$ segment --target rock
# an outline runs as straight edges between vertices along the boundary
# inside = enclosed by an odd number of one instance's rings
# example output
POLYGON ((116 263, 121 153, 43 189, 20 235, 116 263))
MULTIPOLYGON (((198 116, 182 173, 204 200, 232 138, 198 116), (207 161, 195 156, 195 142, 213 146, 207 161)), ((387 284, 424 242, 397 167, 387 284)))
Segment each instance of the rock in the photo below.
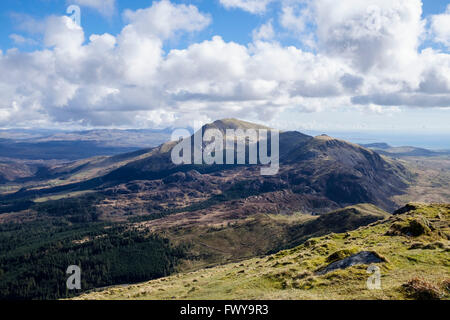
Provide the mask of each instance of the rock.
POLYGON ((410 246, 409 250, 419 249, 426 250, 445 249, 449 248, 448 247, 445 243, 437 241, 435 242, 426 244, 424 243, 414 243, 410 246))
POLYGON ((412 203, 410 203, 405 206, 397 210, 392 214, 395 215, 399 215, 407 213, 414 210, 417 210, 418 206, 419 205, 412 203))
POLYGON ((191 170, 186 173, 186 181, 197 181, 202 179, 202 174, 200 173, 196 170, 191 170))
POLYGON ((326 261, 329 263, 330 263, 342 260, 355 254, 359 251, 359 250, 355 248, 350 248, 352 249, 346 249, 340 250, 335 252, 329 256, 328 257, 326 261))
POLYGON ((387 261, 375 252, 369 251, 363 251, 356 254, 341 260, 332 263, 315 273, 318 275, 323 275, 336 270, 341 269, 345 269, 355 265, 366 265, 376 263, 381 263, 387 261))
POLYGON ((398 222, 393 224, 386 234, 390 236, 403 236, 418 237, 422 235, 431 234, 430 223, 427 219, 423 218, 419 218, 417 219, 410 219, 406 221, 402 222, 398 222))
POLYGON ((163 181, 165 184, 174 183, 178 182, 178 183, 182 182, 186 180, 186 174, 182 172, 177 172, 163 179, 163 181))

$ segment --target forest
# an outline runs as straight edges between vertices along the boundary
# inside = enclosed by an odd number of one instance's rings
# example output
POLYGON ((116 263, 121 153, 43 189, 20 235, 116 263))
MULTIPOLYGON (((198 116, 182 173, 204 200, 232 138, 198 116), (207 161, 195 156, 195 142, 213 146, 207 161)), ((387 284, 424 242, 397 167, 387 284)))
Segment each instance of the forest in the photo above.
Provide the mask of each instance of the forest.
POLYGON ((136 230, 125 224, 96 222, 79 219, 45 216, 41 216, 34 221, 20 224, 12 223, 0 225, 0 299, 57 299, 70 297, 94 288, 110 286, 116 284, 128 284, 167 276, 173 272, 179 260, 184 257, 185 248, 172 246, 167 239, 136 230), (66 281, 69 276, 66 272, 69 265, 78 265, 81 269, 82 291, 69 291, 66 287, 66 281))

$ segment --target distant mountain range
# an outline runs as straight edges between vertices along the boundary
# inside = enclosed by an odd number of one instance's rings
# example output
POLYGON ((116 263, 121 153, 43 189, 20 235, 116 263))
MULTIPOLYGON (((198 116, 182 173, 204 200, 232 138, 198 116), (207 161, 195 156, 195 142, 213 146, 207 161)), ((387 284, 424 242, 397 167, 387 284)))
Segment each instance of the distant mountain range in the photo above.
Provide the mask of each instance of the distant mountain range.
POLYGON ((416 156, 421 157, 427 157, 443 155, 450 155, 450 150, 433 151, 428 149, 409 146, 393 147, 386 143, 374 143, 370 144, 362 144, 361 146, 377 151, 378 153, 394 157, 412 157, 416 156))
POLYGON ((155 147, 169 140, 173 130, 169 129, 115 130, 101 129, 95 130, 67 132, 52 130, 31 130, 13 129, 11 130, 0 130, 0 157, 33 160, 78 160, 96 156, 113 155, 133 151, 144 148, 155 147))
MULTIPOLYGON (((299 210, 310 212, 324 212, 344 206, 361 203, 372 203, 390 211, 395 207, 389 199, 406 188, 411 178, 410 173, 402 164, 390 159, 384 159, 376 152, 351 143, 325 136, 312 137, 298 132, 281 132, 280 137, 280 171, 276 176, 262 177, 258 165, 175 165, 171 160, 171 151, 176 143, 170 142, 163 144, 158 147, 112 157, 81 161, 68 165, 55 166, 37 171, 36 179, 57 181, 56 186, 35 188, 23 188, 18 192, 7 196, 11 199, 30 198, 39 198, 55 194, 93 190, 105 198, 116 199, 120 205, 115 210, 117 215, 124 215, 133 212, 141 212, 141 215, 150 215, 170 209, 182 212, 193 212, 197 206, 208 207, 213 204, 230 214, 241 214, 246 210, 241 208, 235 213, 229 209, 229 204, 233 201, 253 196, 256 205, 263 211, 292 212, 299 210), (258 195, 265 195, 257 201, 258 195), (145 193, 145 201, 140 197, 145 193)), ((227 119, 217 121, 202 128, 215 128, 222 131, 239 128, 262 128, 260 126, 234 119, 227 119)), ((99 212, 107 213, 108 207, 98 207, 99 212)))
MULTIPOLYGON (((77 160, 100 156, 109 156, 158 146, 169 140, 174 129, 167 128, 165 129, 130 129, 126 130, 114 129, 100 129, 80 131, 49 130, 41 129, 14 129, 0 130, 0 158, 8 158, 26 160, 77 160)), ((360 146, 374 150, 381 154, 398 157, 409 156, 427 156, 450 155, 450 150, 443 150, 439 151, 409 146, 401 147, 393 147, 386 143, 361 144, 360 146)), ((228 120, 228 128, 256 128, 257 125, 239 121, 235 122, 228 120)))

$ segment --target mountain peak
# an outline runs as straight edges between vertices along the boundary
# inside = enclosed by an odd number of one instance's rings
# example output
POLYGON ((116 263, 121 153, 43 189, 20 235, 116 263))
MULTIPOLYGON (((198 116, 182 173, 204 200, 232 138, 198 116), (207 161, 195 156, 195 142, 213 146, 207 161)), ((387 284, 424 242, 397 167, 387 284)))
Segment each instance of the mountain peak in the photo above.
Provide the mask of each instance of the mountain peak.
POLYGON ((326 141, 334 140, 338 140, 337 139, 329 136, 325 134, 321 134, 323 135, 316 136, 315 139, 326 141))
POLYGON ((249 122, 233 118, 227 118, 225 119, 217 120, 210 124, 205 125, 205 128, 208 129, 214 128, 222 131, 228 129, 241 129, 245 130, 252 129, 258 130, 259 129, 264 129, 268 130, 272 129, 266 126, 249 122))

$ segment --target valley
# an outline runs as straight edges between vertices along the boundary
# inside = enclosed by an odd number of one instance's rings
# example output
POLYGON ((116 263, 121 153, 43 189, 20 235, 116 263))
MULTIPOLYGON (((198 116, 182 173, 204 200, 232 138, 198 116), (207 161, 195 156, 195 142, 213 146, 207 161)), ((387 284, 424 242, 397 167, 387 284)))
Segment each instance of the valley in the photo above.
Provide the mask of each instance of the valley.
MULTIPOLYGON (((355 231, 377 222, 387 220, 394 211, 412 201, 449 203, 449 158, 442 155, 390 157, 358 145, 324 135, 313 137, 297 132, 280 132, 280 170, 275 176, 260 176, 260 165, 176 165, 169 159, 175 142, 167 142, 158 146, 111 156, 103 156, 71 161, 23 160, 19 162, 10 161, 11 165, 22 165, 21 174, 15 174, 8 166, 0 167, 10 174, 0 187, 0 296, 7 298, 30 298, 43 299, 66 298, 80 294, 64 290, 64 265, 83 265, 83 291, 126 283, 133 283, 220 266, 252 259, 258 259, 294 248, 314 238, 355 231), (137 254, 141 256, 138 263, 132 258, 137 254)), ((223 119, 207 125, 201 129, 213 128, 224 132, 228 129, 268 128, 234 119, 223 119)))
POLYGON ((346 233, 331 233, 325 236, 311 238, 299 246, 261 258, 255 258, 236 263, 176 275, 148 282, 124 287, 110 288, 81 295, 78 299, 177 299, 198 300, 211 299, 280 300, 332 300, 375 299, 379 300, 416 299, 450 299, 450 249, 448 240, 450 235, 450 205, 437 205, 411 204, 399 213, 346 233), (367 271, 369 263, 362 261, 349 267, 343 267, 323 273, 326 267, 354 256, 362 252, 369 252, 378 258, 377 266, 380 271, 380 289, 371 289, 367 287, 367 281, 372 273, 367 271), (410 227, 416 225, 421 226, 416 233, 410 233, 410 227))
MULTIPOLYGON (((326 300, 311 303, 313 314, 329 311, 335 318, 340 306, 327 300, 439 300, 444 309, 450 295, 450 0, 345 0, 341 1, 319 0, 60 0, 22 1, 2 0, 0 6, 0 301, 14 313, 25 311, 55 303, 51 313, 62 315, 73 306, 78 310, 82 300, 154 300, 124 308, 118 302, 96 309, 103 318, 104 311, 130 313, 140 305, 150 317, 161 313, 167 319, 284 318, 281 313, 305 315, 309 303, 298 300, 326 300), (44 301, 22 309, 16 301, 44 301)), ((415 314, 422 305, 401 302, 398 309, 415 314)), ((342 304, 342 314, 360 316, 347 302, 342 304)))

